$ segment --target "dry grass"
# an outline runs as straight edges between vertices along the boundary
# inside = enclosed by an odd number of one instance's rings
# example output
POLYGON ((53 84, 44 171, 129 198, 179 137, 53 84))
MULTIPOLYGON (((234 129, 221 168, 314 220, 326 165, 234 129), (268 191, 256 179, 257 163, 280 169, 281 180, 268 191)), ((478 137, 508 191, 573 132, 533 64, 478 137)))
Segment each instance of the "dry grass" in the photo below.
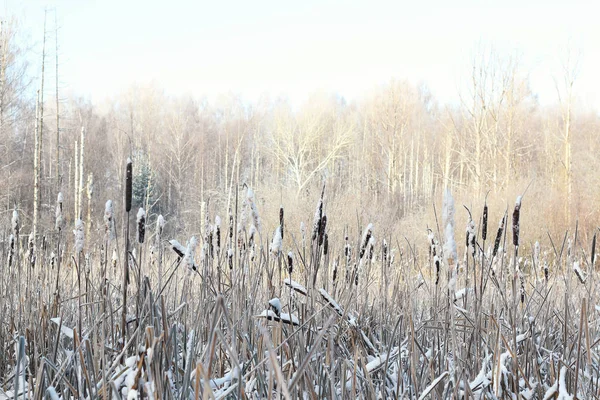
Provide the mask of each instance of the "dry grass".
MULTIPOLYGON (((154 232, 136 232, 147 239, 135 242, 119 234, 113 241, 114 227, 85 240, 82 253, 73 236, 60 231, 48 232, 30 254, 25 234, 18 231, 14 254, 10 250, 8 225, 2 247, 0 354, 1 397, 66 398, 250 398, 377 398, 444 399, 448 398, 523 399, 576 395, 580 398, 598 397, 600 323, 595 305, 598 291, 593 264, 596 250, 579 241, 577 231, 558 237, 539 238, 539 247, 520 242, 510 226, 482 235, 480 225, 458 251, 456 282, 452 282, 437 221, 431 221, 429 238, 425 223, 422 236, 407 238, 400 236, 377 237, 385 229, 361 220, 355 227, 336 227, 335 219, 326 220, 326 202, 319 201, 313 235, 284 224, 283 209, 259 210, 249 195, 225 226, 215 222, 214 233, 202 232, 198 246, 174 252, 166 240, 184 238, 155 238, 163 232, 162 221, 154 232), (280 213, 279 226, 261 227, 258 212, 280 213), (282 248, 269 252, 275 228, 283 238, 282 248), (585 281, 573 271, 576 262, 585 281), (238 220, 248 226, 233 227, 238 220), (221 229, 229 235, 221 240, 221 229), (123 299, 131 300, 123 310, 123 299), (115 257, 127 255, 128 262, 115 257)), ((458 212, 456 226, 468 224, 470 215, 458 212)), ((157 215, 148 214, 148 227, 157 222, 157 215)), ((490 221, 508 218, 490 213, 490 221)), ((519 212, 527 214, 526 200, 519 212)), ((286 209, 286 219, 295 211, 286 209)))

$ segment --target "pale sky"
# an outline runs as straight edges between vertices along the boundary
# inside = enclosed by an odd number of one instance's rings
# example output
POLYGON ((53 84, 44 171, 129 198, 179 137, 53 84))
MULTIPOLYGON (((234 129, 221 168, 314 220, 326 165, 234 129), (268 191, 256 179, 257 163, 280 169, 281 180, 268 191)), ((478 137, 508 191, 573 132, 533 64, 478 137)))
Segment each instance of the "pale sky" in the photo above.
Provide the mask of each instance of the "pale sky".
MULTIPOLYGON (((557 99, 553 76, 560 76, 560 61, 569 45, 579 54, 580 70, 574 90, 581 107, 600 111, 600 26, 597 22, 599 7, 591 1, 478 1, 474 0, 396 1, 235 1, 179 1, 81 0, 29 1, 4 0, 4 14, 17 17, 39 49, 42 37, 44 8, 57 9, 59 22, 60 78, 63 90, 99 101, 115 96, 135 83, 143 85, 152 82, 169 93, 209 97, 232 92, 254 102, 263 94, 288 97, 293 104, 300 104, 314 91, 334 92, 351 100, 359 98, 375 86, 393 78, 426 83, 439 101, 449 103, 456 101, 459 89, 468 76, 473 54, 480 45, 492 46, 501 54, 522 54, 523 69, 530 77, 531 86, 542 104, 554 103, 557 99)), ((47 30, 54 30, 54 13, 50 11, 47 30)), ((48 67, 50 76, 54 76, 53 67, 48 67)), ((53 37, 49 51, 53 52, 53 37)))

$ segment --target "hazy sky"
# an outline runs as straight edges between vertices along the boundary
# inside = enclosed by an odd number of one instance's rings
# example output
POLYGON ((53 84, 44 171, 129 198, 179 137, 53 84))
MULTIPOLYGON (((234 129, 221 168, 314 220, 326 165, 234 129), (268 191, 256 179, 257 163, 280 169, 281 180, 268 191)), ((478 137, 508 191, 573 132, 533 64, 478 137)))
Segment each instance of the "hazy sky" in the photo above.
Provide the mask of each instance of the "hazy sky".
MULTIPOLYGON (((44 7, 58 10, 61 81, 65 89, 98 101, 127 89, 133 83, 143 84, 154 82, 169 93, 213 96, 233 91, 251 102, 264 93, 287 96, 294 103, 300 103, 316 90, 332 91, 352 100, 379 84, 394 78, 426 83, 441 102, 455 102, 460 87, 470 72, 471 59, 479 45, 492 46, 503 54, 522 54, 523 67, 542 104, 553 103, 557 98, 552 76, 560 76, 560 59, 565 56, 568 43, 579 53, 580 70, 575 90, 581 105, 600 110, 600 26, 597 22, 598 8, 592 1, 447 1, 292 1, 146 1, 114 0, 92 1, 81 0, 29 1, 4 0, 4 14, 16 16, 38 46, 42 38, 44 7)), ((48 30, 54 30, 54 13, 49 11, 48 30)))

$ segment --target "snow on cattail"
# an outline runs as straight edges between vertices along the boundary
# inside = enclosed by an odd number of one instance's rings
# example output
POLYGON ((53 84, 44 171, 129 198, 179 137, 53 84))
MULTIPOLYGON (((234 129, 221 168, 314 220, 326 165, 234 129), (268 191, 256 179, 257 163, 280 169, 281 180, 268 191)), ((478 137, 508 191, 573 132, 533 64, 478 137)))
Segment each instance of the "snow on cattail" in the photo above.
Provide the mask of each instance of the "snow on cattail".
POLYGON ((279 217, 280 221, 281 233, 282 240, 284 237, 284 210, 282 204, 280 207, 279 217))
POLYGON ((132 162, 131 158, 127 158, 126 172, 125 203, 125 208, 126 212, 130 212, 132 203, 132 162))
POLYGON ((516 200, 516 202, 512 218, 513 230, 513 245, 517 247, 519 246, 519 238, 520 226, 519 222, 520 216, 520 212, 522 196, 518 196, 516 200))
POLYGON ((198 244, 197 239, 193 236, 192 236, 188 243, 183 259, 183 262, 184 266, 193 271, 197 271, 197 268, 194 259, 195 250, 198 244))
POLYGON ((12 262, 14 254, 15 246, 15 236, 12 234, 10 234, 9 239, 9 244, 8 263, 8 264, 9 269, 12 265, 12 262))
POLYGON ((429 252, 429 256, 431 257, 436 255, 435 239, 433 231, 430 229, 428 229, 428 234, 429 252))
POLYGON ((269 305, 273 310, 278 317, 280 316, 282 308, 281 301, 278 299, 280 298, 274 298, 270 300, 269 301, 269 305))
POLYGON ((116 269, 118 258, 116 249, 113 249, 113 252, 111 260, 112 265, 113 269, 113 270, 117 270, 116 269))
POLYGON ((175 239, 169 240, 170 245, 172 250, 177 254, 179 258, 183 258, 185 254, 186 250, 186 248, 179 242, 175 239))
POLYGON ((288 271, 290 275, 292 274, 293 270, 293 262, 294 256, 292 251, 289 251, 287 255, 288 271))
POLYGON ((492 255, 494 257, 497 255, 502 237, 502 236, 504 229, 506 217, 506 215, 504 215, 500 221, 495 240, 492 255))
POLYGON ((280 226, 275 230, 270 248, 271 255, 274 257, 278 257, 281 252, 282 246, 282 241, 281 228, 280 226))
POLYGON ((84 236, 84 224, 82 220, 78 218, 75 222, 75 230, 73 231, 75 238, 75 250, 76 254, 80 254, 83 250, 85 237, 84 236))
POLYGON ((138 228, 137 233, 137 237, 138 243, 142 244, 144 243, 146 226, 146 214, 143 208, 139 208, 137 215, 137 224, 138 228))
POLYGON ((15 237, 18 240, 20 225, 20 220, 18 211, 15 209, 14 211, 13 209, 12 224, 12 230, 15 237))
POLYGON ((159 214, 156 224, 155 237, 156 247, 160 246, 160 243, 165 224, 164 216, 160 215, 159 214))
POLYGON ((233 260, 234 252, 232 248, 229 248, 227 253, 229 269, 232 270, 233 268, 233 260))
POLYGON ((62 193, 63 192, 59 192, 57 196, 56 208, 55 213, 55 229, 60 232, 63 228, 64 226, 63 209, 63 203, 64 199, 62 193))
POLYGON ((105 205, 104 221, 105 225, 105 231, 107 239, 111 241, 115 239, 114 212, 112 200, 108 200, 105 205))
POLYGON ((256 204, 255 197, 253 190, 250 188, 248 188, 247 195, 247 202, 248 202, 255 227, 260 231, 261 227, 261 221, 256 204))
POLYGON ((359 257, 361 260, 364 256, 366 251, 373 232, 373 224, 369 223, 367 227, 363 233, 360 250, 359 257))
POLYGON ((375 251, 375 247, 376 241, 374 236, 371 236, 369 240, 368 247, 368 259, 372 261, 374 257, 375 251))
POLYGON ((470 217, 466 230, 466 240, 467 252, 472 254, 473 258, 475 256, 476 248, 476 230, 475 223, 470 217))

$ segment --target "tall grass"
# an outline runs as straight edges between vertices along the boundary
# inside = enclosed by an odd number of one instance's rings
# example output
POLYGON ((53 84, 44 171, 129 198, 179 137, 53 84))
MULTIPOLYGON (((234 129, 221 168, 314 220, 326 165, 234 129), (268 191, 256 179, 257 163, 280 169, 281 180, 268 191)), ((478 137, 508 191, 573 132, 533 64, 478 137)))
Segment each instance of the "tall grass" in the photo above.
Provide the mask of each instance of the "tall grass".
POLYGON ((0 398, 150 398, 161 399, 282 398, 299 399, 386 398, 435 399, 458 398, 490 399, 593 398, 598 397, 600 324, 595 276, 595 235, 590 248, 575 232, 566 232, 563 238, 540 238, 535 246, 520 241, 520 213, 527 213, 528 205, 517 200, 510 229, 505 229, 507 215, 488 215, 487 201, 468 212, 455 207, 449 192, 443 202, 443 221, 425 221, 420 237, 395 236, 368 221, 358 221, 356 226, 344 226, 326 218, 327 200, 323 191, 317 202, 312 234, 286 224, 294 210, 259 210, 264 215, 272 213, 279 225, 269 226, 261 220, 254 192, 249 190, 238 210, 213 210, 215 225, 207 224, 204 236, 181 232, 182 237, 163 237, 180 221, 168 221, 148 210, 138 212, 137 246, 129 244, 128 220, 131 207, 131 163, 127 166, 124 203, 125 223, 122 235, 117 235, 112 201, 107 202, 104 212, 105 227, 84 238, 84 223, 77 218, 74 235, 63 235, 63 200, 57 201, 56 228, 45 233, 49 245, 29 249, 22 239, 18 212, 6 230, 13 238, 2 242, 3 262, 0 339, 0 398), (464 253, 459 256, 453 230, 462 223, 467 226, 464 253), (486 248, 488 217, 501 219, 494 241, 486 248), (216 211, 229 213, 226 238, 221 239, 221 221, 216 211), (145 226, 156 223, 154 233, 145 226), (127 303, 128 293, 137 301, 127 303), (136 284, 128 285, 130 275, 136 284))

